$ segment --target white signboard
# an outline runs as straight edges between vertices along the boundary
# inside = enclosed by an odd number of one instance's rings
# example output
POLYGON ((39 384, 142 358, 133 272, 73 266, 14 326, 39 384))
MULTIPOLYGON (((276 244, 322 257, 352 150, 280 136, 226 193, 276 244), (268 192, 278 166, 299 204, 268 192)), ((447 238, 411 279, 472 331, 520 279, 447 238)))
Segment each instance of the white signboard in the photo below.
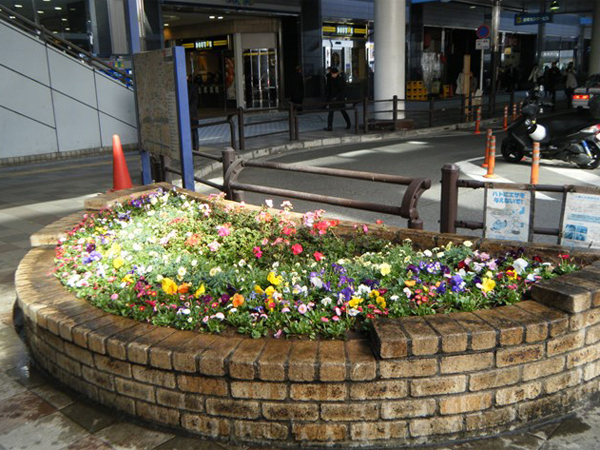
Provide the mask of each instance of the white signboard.
POLYGON ((564 209, 561 228, 562 234, 561 245, 568 245, 582 247, 589 247, 600 248, 600 192, 593 193, 585 192, 567 192, 565 196, 564 209))
POLYGON ((489 50, 490 48, 490 39, 477 39, 476 42, 476 49, 479 50, 489 50))
POLYGON ((532 205, 532 196, 531 191, 520 189, 515 189, 515 185, 509 185, 509 188, 505 188, 506 185, 495 184, 494 187, 486 187, 485 197, 484 237, 490 239, 513 240, 526 242, 530 240, 531 232, 530 227, 533 210, 532 205))

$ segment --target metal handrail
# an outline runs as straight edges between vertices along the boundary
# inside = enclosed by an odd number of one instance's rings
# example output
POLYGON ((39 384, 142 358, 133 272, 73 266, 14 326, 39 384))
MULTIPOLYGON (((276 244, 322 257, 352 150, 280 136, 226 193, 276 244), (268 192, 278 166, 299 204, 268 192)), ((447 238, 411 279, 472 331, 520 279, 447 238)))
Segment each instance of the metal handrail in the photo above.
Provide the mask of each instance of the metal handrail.
POLYGON ((125 72, 117 68, 113 67, 86 50, 67 40, 48 31, 45 27, 34 22, 13 10, 4 6, 0 5, 0 17, 4 18, 7 22, 16 26, 22 30, 31 33, 31 29, 35 30, 34 34, 42 39, 45 43, 49 43, 58 48, 68 53, 72 56, 85 61, 92 66, 92 63, 102 66, 102 70, 107 70, 115 73, 119 75, 117 79, 125 84, 132 84, 132 78, 125 72), (11 16, 15 17, 19 22, 13 20, 11 16), (86 58, 80 58, 83 54, 86 58), (27 25, 27 27, 23 26, 23 23, 27 25), (58 45, 57 42, 63 45, 58 45))
MULTIPOLYGON (((408 227, 414 229, 423 229, 423 222, 419 215, 417 208, 417 201, 425 191, 431 187, 431 180, 422 178, 415 178, 368 172, 329 168, 267 162, 237 158, 229 161, 224 166, 224 189, 230 199, 241 202, 242 197, 239 191, 246 191, 280 196, 357 209, 396 215, 408 219, 408 227), (262 168, 325 175, 360 180, 398 184, 407 186, 400 206, 387 205, 344 198, 315 194, 291 190, 237 182, 238 176, 245 167, 262 168)), ((227 150, 222 154, 225 162, 226 154, 233 155, 233 150, 227 150)))

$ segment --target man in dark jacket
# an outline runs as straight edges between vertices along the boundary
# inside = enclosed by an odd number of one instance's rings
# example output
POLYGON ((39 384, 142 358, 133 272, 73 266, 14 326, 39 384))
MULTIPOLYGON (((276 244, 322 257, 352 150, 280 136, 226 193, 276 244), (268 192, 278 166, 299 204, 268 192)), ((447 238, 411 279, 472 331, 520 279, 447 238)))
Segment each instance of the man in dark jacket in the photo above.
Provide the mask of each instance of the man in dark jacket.
POLYGON ((330 110, 328 116, 328 126, 324 129, 327 131, 332 131, 334 109, 341 108, 341 112, 346 122, 346 129, 350 129, 351 125, 350 119, 344 108, 345 106, 345 96, 346 84, 345 79, 341 77, 337 68, 333 67, 330 72, 330 75, 327 81, 326 90, 326 102, 340 102, 329 105, 330 110))

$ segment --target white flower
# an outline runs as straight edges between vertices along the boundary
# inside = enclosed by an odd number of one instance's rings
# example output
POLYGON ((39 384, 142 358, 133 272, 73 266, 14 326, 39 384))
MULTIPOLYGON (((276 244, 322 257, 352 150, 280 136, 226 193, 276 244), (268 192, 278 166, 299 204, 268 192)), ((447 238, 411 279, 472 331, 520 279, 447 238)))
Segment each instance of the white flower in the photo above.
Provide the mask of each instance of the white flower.
POLYGON ((220 321, 224 320, 225 317, 223 313, 221 312, 219 312, 217 313, 212 317, 220 321))
POLYGON ((217 267, 213 268, 209 271, 209 275, 212 276, 214 276, 219 273, 223 271, 222 270, 218 265, 217 267))
POLYGON ((198 261, 194 259, 194 260, 191 261, 191 266, 194 267, 198 264, 198 261))
POLYGON ((438 253, 437 254, 436 256, 439 258, 442 258, 443 257, 445 253, 443 251, 438 253))
POLYGON ((153 216, 155 215, 155 211, 153 210, 151 210, 147 212, 148 217, 149 216, 153 216))
POLYGON ((363 284, 360 284, 358 288, 356 292, 357 292, 358 296, 361 296, 365 294, 369 294, 371 292, 371 288, 363 284))
POLYGON ((242 259, 238 262, 238 266, 243 267, 248 263, 243 259, 242 259))
POLYGON ((332 301, 332 299, 328 297, 326 297, 321 300, 321 304, 324 306, 328 306, 331 305, 332 301))
POLYGON ((157 282, 161 282, 163 280, 163 276, 160 274, 158 274, 156 278, 157 282))
POLYGON ((268 208, 273 208, 273 200, 269 199, 267 199, 266 198, 265 203, 268 208))
POLYGON ((352 308, 349 311, 348 309, 348 314, 353 317, 359 314, 360 311, 356 309, 352 308))
POLYGON ((186 268, 184 267, 180 267, 178 270, 178 274, 180 277, 184 277, 187 272, 186 268))
POLYGON ((184 308, 186 309, 182 309, 179 311, 181 314, 188 315, 191 313, 191 312, 189 308, 184 308))
POLYGON ((152 197, 150 201, 151 205, 156 205, 158 201, 156 197, 152 197))
POLYGON ((139 243, 135 242, 137 243, 134 243, 132 247, 134 251, 139 251, 143 248, 142 247, 139 243))
POLYGON ((468 248, 472 247, 473 243, 470 241, 464 241, 463 243, 463 247, 464 246, 468 248))
POLYGON ((399 296, 397 295, 392 295, 389 299, 392 301, 397 301, 399 298, 399 296))
POLYGON ((521 275, 524 271, 528 265, 528 262, 521 258, 519 258, 513 262, 513 266, 517 275, 521 275))
POLYGON ((427 249, 428 250, 426 250, 422 253, 427 257, 431 257, 433 255, 431 251, 427 249))

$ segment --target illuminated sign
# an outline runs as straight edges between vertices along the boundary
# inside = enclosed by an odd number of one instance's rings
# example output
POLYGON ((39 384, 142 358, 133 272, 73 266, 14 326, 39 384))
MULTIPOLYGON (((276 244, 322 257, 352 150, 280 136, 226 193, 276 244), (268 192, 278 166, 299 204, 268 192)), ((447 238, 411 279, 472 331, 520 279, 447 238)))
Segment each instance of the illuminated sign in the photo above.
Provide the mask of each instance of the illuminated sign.
POLYGON ((201 41, 185 42, 181 44, 184 48, 188 49, 207 50, 213 49, 215 47, 228 46, 228 39, 214 39, 212 40, 205 40, 201 41))
POLYGON ((367 36, 367 27, 366 25, 358 27, 350 24, 324 23, 322 28, 323 36, 333 36, 363 38, 367 36))
POLYGON ((542 23, 551 22, 552 18, 552 15, 548 13, 542 13, 538 14, 516 14, 514 17, 514 25, 533 25, 542 23))
POLYGON ((196 41, 195 44, 195 48, 198 49, 205 49, 212 48, 213 46, 213 41, 196 41))

